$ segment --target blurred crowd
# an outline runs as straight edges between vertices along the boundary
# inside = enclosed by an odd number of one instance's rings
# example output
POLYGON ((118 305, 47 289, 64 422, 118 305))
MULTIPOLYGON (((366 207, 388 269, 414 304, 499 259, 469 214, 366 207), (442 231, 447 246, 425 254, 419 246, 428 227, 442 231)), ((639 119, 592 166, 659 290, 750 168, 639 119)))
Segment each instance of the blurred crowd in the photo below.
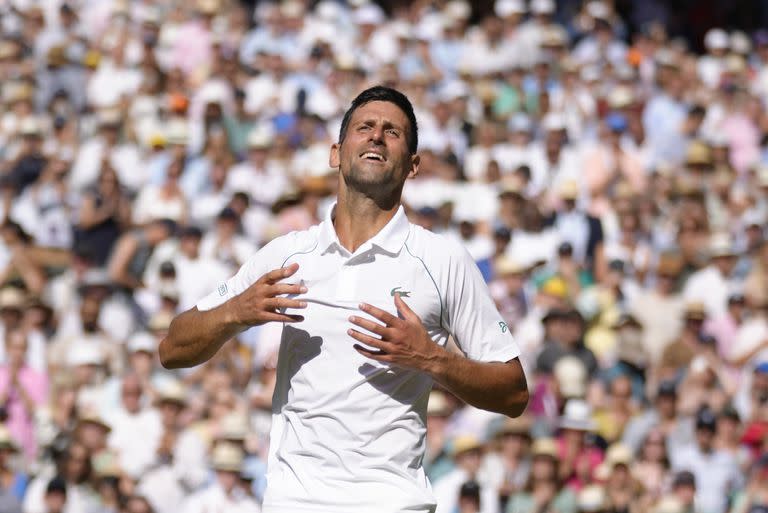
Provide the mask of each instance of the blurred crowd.
POLYGON ((418 112, 421 174, 405 186, 404 198, 411 221, 462 241, 483 273, 509 330, 521 346, 532 398, 526 416, 512 420, 465 406, 443 389, 430 395, 425 465, 439 503, 437 513, 765 513, 768 505, 768 31, 708 30, 697 53, 655 21, 630 30, 611 0, 586 0, 565 20, 554 0, 497 0, 489 12, 477 12, 467 0, 417 0, 389 10, 365 0, 259 2, 255 8, 227 0, 6 0, 0 4, 0 502, 2 513, 150 513, 259 512, 262 497, 280 325, 264 325, 230 341, 206 366, 171 372, 160 367, 156 350, 174 315, 196 304, 271 238, 318 223, 333 203, 338 174, 328 166, 328 146, 337 139, 342 114, 355 94, 372 84, 392 85, 408 94, 418 112))

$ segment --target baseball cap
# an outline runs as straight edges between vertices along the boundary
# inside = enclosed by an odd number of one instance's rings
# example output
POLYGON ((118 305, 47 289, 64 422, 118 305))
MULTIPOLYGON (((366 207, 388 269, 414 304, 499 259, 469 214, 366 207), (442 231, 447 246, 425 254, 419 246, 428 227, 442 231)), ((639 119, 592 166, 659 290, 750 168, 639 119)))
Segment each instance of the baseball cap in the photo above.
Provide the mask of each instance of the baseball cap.
POLYGON ((696 420, 696 430, 708 430, 712 432, 716 431, 716 418, 712 411, 706 408, 704 408, 697 413, 696 420))
POLYGON ((236 211, 230 207, 226 207, 219 213, 218 218, 220 220, 232 220, 236 221, 240 219, 236 211))
POLYGON ((180 233, 180 238, 186 238, 191 237, 199 239, 202 238, 203 233, 201 229, 195 226, 187 226, 182 229, 180 233))
POLYGON ((657 398, 662 397, 677 397, 677 388, 675 383, 671 380, 667 380, 660 383, 657 392, 657 398))
POLYGON ((129 339, 127 345, 127 349, 129 353, 143 352, 154 353, 157 348, 157 343, 155 337, 149 333, 145 332, 139 332, 132 335, 129 339))

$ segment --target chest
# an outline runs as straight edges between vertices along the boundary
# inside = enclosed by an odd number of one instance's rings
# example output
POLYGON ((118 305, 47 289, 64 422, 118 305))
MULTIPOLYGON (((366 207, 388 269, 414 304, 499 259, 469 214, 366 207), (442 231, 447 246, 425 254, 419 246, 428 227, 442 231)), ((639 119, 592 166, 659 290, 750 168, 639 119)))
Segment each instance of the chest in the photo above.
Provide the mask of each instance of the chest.
POLYGON ((307 323, 317 329, 327 330, 337 328, 346 330, 346 323, 340 327, 334 321, 344 322, 351 314, 360 315, 359 303, 368 303, 397 316, 394 299, 397 293, 421 319, 428 331, 442 328, 443 300, 438 291, 434 277, 420 260, 407 254, 394 256, 378 253, 369 253, 346 259, 335 254, 297 256, 285 264, 299 262, 299 270, 292 278, 292 282, 302 282, 309 291, 301 297, 309 303, 304 315, 307 323))

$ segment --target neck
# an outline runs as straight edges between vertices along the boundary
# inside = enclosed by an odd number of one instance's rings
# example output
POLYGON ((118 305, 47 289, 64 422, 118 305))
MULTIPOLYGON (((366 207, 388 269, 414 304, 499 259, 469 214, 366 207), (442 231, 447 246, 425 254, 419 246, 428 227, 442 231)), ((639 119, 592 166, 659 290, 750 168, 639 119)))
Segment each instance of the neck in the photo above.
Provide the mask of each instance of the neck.
POLYGON ((400 205, 398 194, 395 200, 382 203, 346 188, 342 188, 339 192, 338 199, 335 211, 334 227, 340 242, 344 248, 351 252, 355 251, 363 244, 375 235, 392 219, 400 205))

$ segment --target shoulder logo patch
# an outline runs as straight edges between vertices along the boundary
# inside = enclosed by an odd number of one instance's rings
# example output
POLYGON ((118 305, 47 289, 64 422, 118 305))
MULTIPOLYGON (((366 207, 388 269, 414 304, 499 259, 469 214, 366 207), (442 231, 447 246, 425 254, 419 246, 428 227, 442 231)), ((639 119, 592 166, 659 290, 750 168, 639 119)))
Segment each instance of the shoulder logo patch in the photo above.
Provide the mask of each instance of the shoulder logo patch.
POLYGON ((502 333, 506 333, 508 329, 508 324, 502 321, 499 321, 498 324, 500 328, 502 333))
POLYGON ((218 286, 218 292, 220 296, 225 296, 227 292, 228 288, 226 283, 223 283, 218 286))

